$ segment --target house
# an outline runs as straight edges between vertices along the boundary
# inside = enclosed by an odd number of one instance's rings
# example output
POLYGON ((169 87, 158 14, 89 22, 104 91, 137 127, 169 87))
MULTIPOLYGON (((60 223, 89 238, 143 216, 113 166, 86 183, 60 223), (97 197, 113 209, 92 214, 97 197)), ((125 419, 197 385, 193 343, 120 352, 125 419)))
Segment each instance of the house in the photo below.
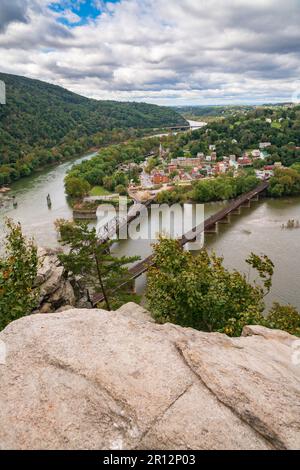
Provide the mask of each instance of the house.
POLYGON ((214 145, 209 145, 209 150, 214 152, 216 150, 216 146, 214 145))
POLYGON ((253 158, 259 158, 261 157, 261 153, 260 150, 256 149, 251 152, 253 158))
POLYGON ((222 174, 226 173, 227 169, 227 165, 223 162, 218 162, 220 163, 217 163, 214 167, 216 173, 222 173, 222 174))
POLYGON ((205 158, 205 157, 204 153, 200 152, 197 153, 197 158, 199 158, 203 161, 205 158))
POLYGON ((211 155, 211 161, 216 161, 217 160, 217 156, 216 152, 212 152, 211 155))
POLYGON ((206 164, 205 170, 207 174, 207 176, 213 176, 214 172, 215 172, 213 168, 211 166, 207 165, 206 164))
POLYGON ((261 180, 265 180, 268 179, 274 175, 274 172, 271 170, 256 170, 256 172, 255 173, 257 178, 261 180))
POLYGON ((168 170, 169 174, 177 170, 177 165, 171 164, 168 165, 168 170))
POLYGON ((230 160, 229 163, 229 167, 232 168, 237 169, 239 165, 238 164, 236 160, 230 160))
POLYGON ((192 167, 201 165, 202 161, 202 158, 200 157, 179 157, 176 159, 172 159, 171 161, 171 165, 174 165, 182 167, 192 167))
POLYGON ((158 185, 156 184, 161 184, 168 183, 169 181, 169 177, 162 172, 154 172, 152 176, 152 180, 153 184, 158 185))
POLYGON ((193 179, 200 179, 202 176, 200 172, 201 168, 199 167, 195 167, 192 169, 190 174, 193 179))
POLYGON ((264 170, 267 171, 273 171, 275 167, 274 165, 266 165, 265 167, 264 165, 264 170))
POLYGON ((264 149, 270 147, 272 145, 271 142, 262 142, 259 144, 259 148, 262 149, 264 149))
POLYGON ((237 160, 238 165, 242 167, 252 166, 253 162, 252 161, 249 157, 245 156, 242 157, 237 160))

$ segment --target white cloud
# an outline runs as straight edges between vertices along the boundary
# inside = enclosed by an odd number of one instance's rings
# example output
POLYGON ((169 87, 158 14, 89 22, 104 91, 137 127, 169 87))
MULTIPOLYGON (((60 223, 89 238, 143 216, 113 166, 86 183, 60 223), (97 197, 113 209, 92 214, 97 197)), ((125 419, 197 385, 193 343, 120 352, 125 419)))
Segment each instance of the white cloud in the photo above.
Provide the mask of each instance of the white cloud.
POLYGON ((124 0, 104 6, 102 0, 98 4, 104 12, 86 24, 77 26, 80 17, 70 9, 70 2, 65 3, 67 7, 63 15, 73 27, 57 23, 59 14, 47 9, 47 0, 2 0, 6 6, 0 17, 0 57, 3 71, 25 75, 57 83, 79 93, 101 99, 141 100, 166 104, 190 102, 197 104, 212 102, 290 100, 294 83, 299 78, 300 64, 300 8, 298 0, 287 0, 283 3, 278 0, 220 0, 124 0))

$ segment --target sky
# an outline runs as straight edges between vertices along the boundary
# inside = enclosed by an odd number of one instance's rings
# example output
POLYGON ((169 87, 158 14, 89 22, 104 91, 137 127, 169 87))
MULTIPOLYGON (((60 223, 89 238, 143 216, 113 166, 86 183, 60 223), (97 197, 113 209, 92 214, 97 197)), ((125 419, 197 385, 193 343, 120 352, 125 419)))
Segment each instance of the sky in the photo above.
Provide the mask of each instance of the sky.
POLYGON ((300 91, 300 0, 72 0, 0 0, 0 71, 30 77, 57 84, 82 95, 98 99, 107 99, 127 101, 143 101, 165 105, 191 105, 257 103, 299 100, 300 91))

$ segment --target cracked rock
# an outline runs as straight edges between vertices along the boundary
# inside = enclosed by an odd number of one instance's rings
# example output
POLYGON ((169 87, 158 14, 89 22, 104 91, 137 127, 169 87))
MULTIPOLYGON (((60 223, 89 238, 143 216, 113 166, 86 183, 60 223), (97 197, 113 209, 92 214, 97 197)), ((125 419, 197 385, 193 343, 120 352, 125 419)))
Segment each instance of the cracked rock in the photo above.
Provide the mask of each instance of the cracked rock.
POLYGON ((0 365, 0 449, 270 449, 296 449, 300 447, 300 368, 292 360, 296 338, 275 330, 260 329, 252 326, 244 331, 245 336, 232 339, 218 333, 205 333, 169 324, 161 325, 155 324, 144 309, 131 303, 114 312, 86 309, 73 309, 60 313, 32 315, 11 323, 0 335, 7 347, 6 364, 0 365))

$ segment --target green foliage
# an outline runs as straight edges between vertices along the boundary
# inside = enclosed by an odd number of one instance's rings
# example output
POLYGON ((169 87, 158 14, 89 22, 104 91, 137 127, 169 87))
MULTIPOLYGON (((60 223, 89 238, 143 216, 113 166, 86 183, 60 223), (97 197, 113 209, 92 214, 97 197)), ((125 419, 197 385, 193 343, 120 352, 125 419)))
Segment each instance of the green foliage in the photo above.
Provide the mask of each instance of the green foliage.
MULTIPOLYGON (((108 192, 115 192, 117 186, 121 185, 127 187, 128 182, 131 178, 131 171, 129 168, 126 172, 119 169, 120 165, 131 163, 141 163, 147 155, 158 149, 159 143, 159 138, 151 138, 147 139, 137 139, 122 145, 112 145, 101 150, 99 154, 89 160, 86 160, 79 164, 73 166, 67 176, 66 181, 72 177, 80 178, 89 183, 92 187, 97 186, 103 186, 108 192)), ((66 186, 66 192, 69 196, 68 188, 66 186)))
POLYGON ((265 255, 259 256, 253 253, 246 259, 246 263, 250 265, 254 269, 258 272, 260 278, 263 282, 264 289, 261 289, 262 295, 265 296, 270 292, 272 285, 272 279, 274 272, 274 265, 272 261, 265 255))
MULTIPOLYGON (((185 144, 193 156, 199 152, 207 153, 210 144, 215 144, 218 157, 221 161, 223 155, 235 154, 240 157, 243 152, 258 148, 260 142, 271 142, 272 144, 267 150, 268 155, 263 164, 271 164, 279 162, 288 167, 300 161, 300 107, 296 106, 289 110, 281 106, 254 108, 249 106, 237 107, 229 106, 225 107, 197 107, 175 108, 185 115, 195 113, 195 116, 208 116, 208 119, 203 118, 208 122, 208 126, 188 134, 185 144), (219 116, 219 119, 210 120, 209 116, 219 116), (266 122, 266 118, 271 118, 272 123, 266 122)), ((176 149, 176 142, 172 146, 176 149)), ((181 142, 179 136, 177 142, 181 142)))
POLYGON ((125 186, 121 184, 120 184, 115 187, 116 194, 117 192, 120 195, 127 195, 127 190, 126 186, 125 186))
POLYGON ((91 190, 89 194, 91 195, 89 196, 106 196, 111 194, 112 193, 101 186, 94 186, 91 190))
POLYGON ((176 203, 180 203, 183 204, 188 201, 188 199, 190 195, 190 193, 185 187, 181 186, 176 186, 171 190, 167 190, 159 192, 156 197, 156 202, 159 204, 166 204, 171 205, 176 203))
POLYGON ((230 336, 240 336, 244 326, 249 325, 257 325, 284 330, 292 334, 300 336, 300 315, 295 308, 289 305, 285 306, 275 303, 267 316, 263 316, 264 306, 264 298, 271 288, 274 266, 271 260, 265 255, 261 256, 252 253, 246 261, 250 266, 258 272, 262 285, 255 282, 251 284, 244 275, 236 271, 229 271, 223 265, 223 259, 214 254, 210 255, 204 249, 196 256, 182 249, 178 241, 162 239, 154 247, 154 265, 150 269, 148 274, 147 297, 153 317, 160 323, 171 322, 183 326, 205 331, 216 331, 224 333, 230 336))
MULTIPOLYGON (((223 259, 218 257, 214 254, 210 255, 204 250, 195 256, 188 252, 183 250, 178 242, 173 240, 161 239, 159 243, 154 246, 154 265, 149 271, 148 275, 147 296, 150 310, 156 320, 162 323, 171 322, 184 326, 206 331, 220 331, 232 335, 240 335, 244 325, 251 323, 258 323, 263 324, 264 320, 262 314, 264 307, 263 296, 265 291, 260 287, 249 283, 244 275, 236 271, 231 272, 223 266, 223 259)), ((257 262, 263 275, 269 271, 269 264, 265 256, 261 261, 261 265, 257 262)))
POLYGON ((219 331, 233 337, 240 336, 244 327, 248 325, 259 325, 269 327, 268 323, 262 314, 260 310, 255 307, 250 306, 246 312, 241 312, 235 317, 230 318, 225 326, 219 331))
POLYGON ((110 252, 110 248, 113 243, 111 240, 100 245, 95 228, 90 229, 87 224, 78 222, 76 223, 64 220, 57 220, 56 226, 60 234, 61 241, 69 246, 69 252, 59 255, 61 261, 67 271, 75 275, 81 275, 86 285, 94 291, 103 295, 105 300, 105 308, 110 310, 129 300, 128 299, 128 291, 126 291, 126 282, 128 282, 129 276, 127 265, 139 259, 138 257, 115 257, 110 252), (122 289, 117 288, 122 284, 122 289))
POLYGON ((160 203, 166 203, 171 204, 179 202, 180 203, 184 203, 188 200, 201 203, 220 200, 227 200, 238 196, 255 188, 259 184, 259 180, 254 176, 250 174, 241 174, 240 176, 234 177, 225 175, 193 183, 193 189, 189 191, 182 187, 176 187, 169 191, 163 191, 158 195, 157 200, 160 203))
POLYGON ((7 220, 7 225, 8 233, 6 237, 5 248, 5 255, 0 260, 0 331, 12 321, 26 315, 30 314, 36 305, 37 297, 37 290, 33 289, 35 280, 37 275, 38 260, 37 255, 37 250, 31 239, 29 241, 23 236, 20 224, 14 224, 11 220, 7 220))
POLYGON ((267 317, 268 325, 269 327, 277 329, 284 330, 290 333, 290 334, 300 336, 300 315, 296 308, 290 305, 283 306, 278 303, 274 303, 273 307, 269 312, 267 317))
POLYGON ((296 171, 300 174, 300 162, 296 163, 295 163, 291 166, 291 170, 292 169, 296 171))
POLYGON ((124 141, 133 136, 141 135, 141 131, 133 131, 133 129, 149 129, 186 123, 184 119, 172 109, 143 103, 132 103, 109 101, 98 101, 82 97, 60 87, 39 81, 17 76, 0 73, 0 80, 5 81, 7 94, 7 104, 0 107, 0 184, 7 184, 31 173, 38 167, 61 161, 68 158, 78 156, 93 147, 98 147, 108 143, 124 141))
POLYGON ((72 198, 82 198, 82 197, 87 195, 89 192, 91 188, 90 184, 82 178, 73 176, 68 174, 65 178, 65 190, 68 196, 72 198))
POLYGON ((286 169, 277 169, 274 176, 270 180, 270 184, 268 190, 269 195, 273 197, 291 196, 300 195, 300 174, 299 167, 300 169, 300 164, 294 164, 292 168, 286 169))
MULTIPOLYGON (((241 184, 241 181, 237 178, 226 176, 221 176, 216 178, 198 182, 194 186, 194 188, 191 195, 193 200, 204 203, 215 200, 226 200, 231 199, 242 193, 244 188, 249 186, 245 184, 241 184)), ((247 178, 251 178, 251 184, 253 180, 253 188, 258 184, 256 178, 252 179, 254 177, 247 177, 247 178)), ((244 182, 245 177, 240 177, 244 182)))
POLYGON ((152 158, 154 157, 150 158, 149 158, 147 162, 147 167, 145 169, 146 173, 150 174, 153 169, 157 166, 158 162, 157 158, 152 158))

